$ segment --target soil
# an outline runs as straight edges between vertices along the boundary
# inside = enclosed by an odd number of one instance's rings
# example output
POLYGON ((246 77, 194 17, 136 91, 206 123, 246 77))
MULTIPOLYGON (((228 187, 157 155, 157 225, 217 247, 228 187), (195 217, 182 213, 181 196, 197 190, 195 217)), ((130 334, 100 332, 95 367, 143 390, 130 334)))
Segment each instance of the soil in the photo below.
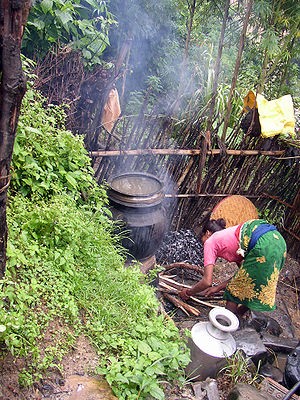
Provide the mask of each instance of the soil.
MULTIPOLYGON (((44 399, 57 400, 76 399, 71 394, 72 388, 68 386, 69 378, 77 375, 78 377, 91 374, 98 361, 97 355, 86 337, 80 337, 73 349, 62 361, 62 371, 49 371, 48 376, 33 387, 29 389, 21 389, 18 384, 18 375, 24 365, 22 359, 14 359, 10 354, 1 360, 0 369, 0 400, 9 400, 13 399, 28 400, 39 400, 44 399)), ((299 302, 300 272, 300 264, 289 256, 281 273, 277 289, 277 310, 271 313, 273 318, 278 322, 283 329, 283 333, 279 336, 293 338, 300 340, 300 306, 299 302)), ((195 396, 192 384, 188 383, 182 388, 175 385, 165 384, 166 400, 194 400, 195 396)), ((231 277, 236 268, 234 264, 227 263, 222 265, 224 266, 215 269, 215 282, 231 277)), ((198 317, 189 317, 184 314, 173 319, 175 323, 181 331, 199 321, 198 317)), ((225 376, 217 379, 221 400, 225 400, 231 385, 225 376)), ((208 307, 202 306, 203 313, 202 318, 206 319, 209 311, 208 307)), ((105 397, 98 398, 109 399, 115 398, 108 393, 105 397)), ((53 330, 60 327, 52 327, 53 330)))

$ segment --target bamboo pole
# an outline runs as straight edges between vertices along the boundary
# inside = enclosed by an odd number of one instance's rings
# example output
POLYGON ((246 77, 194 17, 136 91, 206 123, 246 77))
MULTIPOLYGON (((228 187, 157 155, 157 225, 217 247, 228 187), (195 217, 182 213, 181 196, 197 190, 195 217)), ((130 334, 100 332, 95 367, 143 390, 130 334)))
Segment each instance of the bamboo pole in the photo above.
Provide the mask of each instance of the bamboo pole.
MULTIPOLYGON (((202 154, 202 150, 198 149, 152 149, 148 148, 148 149, 121 150, 101 150, 88 152, 91 157, 106 157, 129 156, 134 156, 157 155, 175 155, 198 156, 202 154)), ((207 154, 212 156, 221 154, 226 153, 227 155, 240 156, 253 156, 257 155, 272 156, 281 156, 286 152, 283 150, 272 151, 256 150, 232 150, 228 149, 223 151, 219 149, 210 149, 212 150, 207 150, 207 154)))
MULTIPOLYGON (((168 194, 169 193, 165 194, 166 199, 167 198, 190 198, 195 197, 193 198, 208 197, 226 197, 231 196, 234 194, 227 193, 226 195, 225 193, 219 194, 204 193, 204 194, 189 193, 181 194, 168 194)), ((264 198, 270 198, 270 196, 266 195, 251 195, 245 194, 247 195, 242 195, 240 196, 245 196, 250 199, 251 198, 255 199, 264 198)), ((274 200, 277 200, 275 197, 274 200)))
POLYGON ((202 145, 201 154, 198 165, 198 175, 196 187, 196 193, 200 193, 201 191, 202 183, 202 179, 203 171, 207 157, 209 142, 210 144, 210 132, 208 131, 206 131, 205 136, 203 139, 202 145))
POLYGON ((217 94, 218 82, 220 71, 222 55, 224 44, 225 33, 228 17, 230 4, 230 0, 226 0, 222 24, 219 41, 218 52, 214 68, 214 75, 212 95, 211 102, 209 110, 209 116, 207 128, 207 129, 210 133, 212 129, 212 125, 213 116, 215 108, 215 103, 217 94))

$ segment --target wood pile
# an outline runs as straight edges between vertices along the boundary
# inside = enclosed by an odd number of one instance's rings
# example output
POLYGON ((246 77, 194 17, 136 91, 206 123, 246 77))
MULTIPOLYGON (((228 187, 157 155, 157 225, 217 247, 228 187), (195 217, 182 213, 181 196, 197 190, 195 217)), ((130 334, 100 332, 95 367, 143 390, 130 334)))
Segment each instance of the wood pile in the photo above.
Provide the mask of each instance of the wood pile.
POLYGON ((203 307, 208 308, 212 308, 220 306, 224 306, 223 293, 220 292, 209 298, 201 295, 201 293, 191 297, 187 301, 183 301, 179 296, 180 291, 185 288, 189 288, 199 280, 202 278, 202 270, 199 266, 181 262, 169 264, 165 267, 164 271, 160 272, 158 276, 157 291, 162 304, 168 302, 172 304, 176 309, 181 311, 188 316, 200 316, 203 312, 203 307), (198 275, 198 279, 195 279, 195 271, 198 275))

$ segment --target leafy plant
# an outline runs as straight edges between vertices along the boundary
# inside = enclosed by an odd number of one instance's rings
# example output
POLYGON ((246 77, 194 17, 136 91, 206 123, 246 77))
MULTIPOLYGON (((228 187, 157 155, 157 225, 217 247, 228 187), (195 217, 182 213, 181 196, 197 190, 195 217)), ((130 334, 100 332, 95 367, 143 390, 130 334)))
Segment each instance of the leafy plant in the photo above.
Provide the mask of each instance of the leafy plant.
POLYGON ((0 331, 1 353, 9 351, 14 357, 22 356, 27 364, 19 376, 20 385, 30 385, 41 378, 49 368, 59 368, 63 355, 69 351, 79 334, 85 334, 90 339, 102 360, 98 370, 103 373, 120 399, 149 398, 163 399, 162 380, 182 379, 184 368, 189 361, 189 353, 175 326, 157 314, 158 304, 153 288, 146 284, 138 264, 129 268, 124 266, 125 252, 115 231, 115 224, 110 218, 106 189, 95 182, 89 160, 80 138, 74 136, 64 128, 64 116, 62 107, 45 107, 42 96, 30 89, 26 97, 18 131, 7 214, 9 231, 7 271, 5 277, 0 282, 0 331))
POLYGON ((44 100, 42 96, 30 88, 23 101, 23 107, 18 126, 12 161, 12 176, 11 189, 13 193, 21 193, 29 198, 37 197, 50 199, 53 195, 67 191, 79 202, 83 203, 87 200, 95 205, 98 198, 107 203, 104 187, 99 187, 93 178, 93 171, 90 165, 90 160, 83 145, 83 138, 79 136, 74 137, 71 132, 66 131, 64 123, 65 114, 63 106, 54 106, 44 107, 44 100))
POLYGON ((250 385, 257 383, 262 378, 259 374, 260 362, 256 371, 251 370, 250 365, 250 360, 241 350, 237 350, 232 356, 226 358, 226 366, 222 368, 219 372, 219 374, 223 374, 229 381, 233 386, 238 383, 246 383, 250 385))
POLYGON ((109 44, 108 34, 110 26, 116 23, 111 13, 109 12, 106 1, 98 0, 41 0, 35 2, 31 10, 28 20, 22 45, 25 54, 30 57, 38 56, 42 57, 57 43, 63 46, 68 45, 81 52, 87 66, 93 66, 102 62, 101 55, 109 44))

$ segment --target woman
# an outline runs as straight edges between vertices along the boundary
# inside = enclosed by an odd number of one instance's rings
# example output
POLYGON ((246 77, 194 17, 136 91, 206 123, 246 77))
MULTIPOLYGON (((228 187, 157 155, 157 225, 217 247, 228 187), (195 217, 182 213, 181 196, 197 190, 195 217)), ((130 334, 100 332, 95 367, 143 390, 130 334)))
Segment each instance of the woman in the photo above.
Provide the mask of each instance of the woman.
POLYGON ((226 228, 226 223, 224 219, 210 220, 202 228, 202 241, 204 245, 204 273, 202 279, 190 289, 183 289, 179 294, 184 301, 199 292, 203 292, 204 295, 209 296, 226 288, 224 295, 226 302, 226 308, 241 317, 248 309, 259 311, 271 311, 276 308, 275 303, 276 289, 280 270, 282 269, 286 256, 286 242, 274 226, 261 219, 251 220, 237 226, 226 228), (214 266, 218 256, 230 262, 236 262, 239 268, 236 274, 229 280, 212 287, 214 266))

